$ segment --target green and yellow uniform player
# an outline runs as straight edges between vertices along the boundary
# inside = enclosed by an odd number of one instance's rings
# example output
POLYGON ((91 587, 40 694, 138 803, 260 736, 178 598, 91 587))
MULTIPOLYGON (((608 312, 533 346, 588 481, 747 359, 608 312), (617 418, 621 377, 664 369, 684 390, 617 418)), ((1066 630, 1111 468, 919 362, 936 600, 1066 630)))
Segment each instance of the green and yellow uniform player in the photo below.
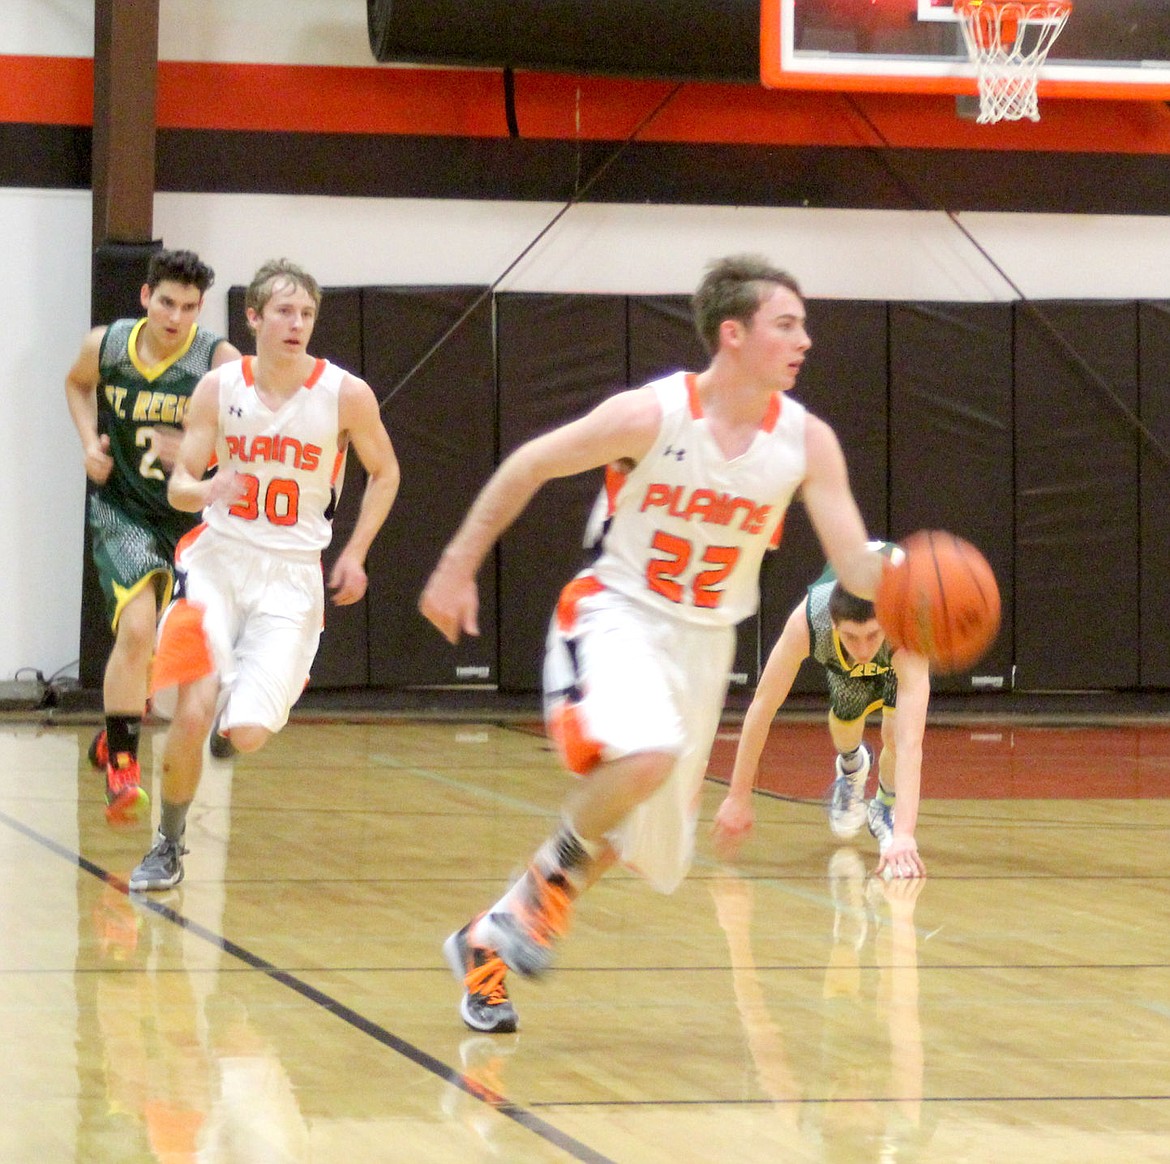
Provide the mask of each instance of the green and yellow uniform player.
POLYGON ((139 319, 121 319, 89 331, 66 378, 66 400, 82 444, 85 470, 91 484, 86 507, 94 560, 115 640, 102 679, 105 726, 90 745, 90 759, 106 776, 106 818, 113 824, 135 821, 148 802, 138 770, 138 740, 146 704, 157 619, 171 596, 175 544, 199 518, 173 509, 166 499, 167 480, 174 461, 191 392, 205 372, 241 355, 233 345, 197 324, 205 293, 214 281, 214 271, 189 250, 159 250, 152 255, 140 297, 146 315, 139 319))
MULTIPOLYGON (((828 801, 830 827, 838 838, 853 837, 865 824, 879 843, 880 855, 876 872, 896 877, 917 877, 926 873, 915 838, 921 787, 922 746, 930 688, 927 658, 905 649, 892 650, 874 613, 873 603, 847 592, 828 569, 808 589, 804 599, 792 610, 767 662, 743 724, 728 794, 714 818, 716 840, 731 849, 747 835, 754 822, 751 795, 765 741, 775 714, 786 699, 802 662, 811 657, 824 669, 830 700, 828 727, 837 755, 828 801), (868 714, 882 712, 882 744, 876 793, 866 804, 866 788, 873 757, 863 738, 868 714)), ((877 543, 884 554, 900 552, 890 543, 877 543)))

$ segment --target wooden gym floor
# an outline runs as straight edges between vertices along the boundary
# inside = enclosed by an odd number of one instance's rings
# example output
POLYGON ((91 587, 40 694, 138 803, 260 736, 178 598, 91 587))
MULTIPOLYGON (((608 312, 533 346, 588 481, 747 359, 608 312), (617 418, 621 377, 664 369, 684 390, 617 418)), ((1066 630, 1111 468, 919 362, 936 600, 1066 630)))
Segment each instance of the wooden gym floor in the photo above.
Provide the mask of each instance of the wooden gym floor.
MULTIPOLYGON (((707 781, 695 872, 671 898, 616 869, 584 899, 555 971, 545 983, 512 982, 522 1028, 516 1035, 477 1036, 457 1015, 458 988, 439 954, 444 936, 493 899, 552 824, 566 779, 530 721, 294 722, 260 754, 229 764, 210 761, 189 825, 186 881, 170 893, 128 898, 124 879, 151 842, 148 825, 114 833, 102 816, 101 783, 84 758, 95 725, 0 722, 0 854, 4 925, 0 949, 0 1028, 5 1032, 0 1159, 11 1164, 531 1161, 1081 1162, 1170 1161, 1170 727, 1165 719, 1092 727, 985 721, 929 728, 919 840, 930 874, 924 882, 887 884, 866 878, 876 854, 867 834, 844 846, 832 838, 819 803, 832 763, 821 722, 778 720, 764 761, 774 792, 758 795, 758 828, 733 867, 715 860, 708 830, 723 787, 707 781)), ((713 774, 727 775, 736 729, 729 723, 712 756, 713 774)), ((161 728, 144 743, 144 770, 158 765, 161 728)))

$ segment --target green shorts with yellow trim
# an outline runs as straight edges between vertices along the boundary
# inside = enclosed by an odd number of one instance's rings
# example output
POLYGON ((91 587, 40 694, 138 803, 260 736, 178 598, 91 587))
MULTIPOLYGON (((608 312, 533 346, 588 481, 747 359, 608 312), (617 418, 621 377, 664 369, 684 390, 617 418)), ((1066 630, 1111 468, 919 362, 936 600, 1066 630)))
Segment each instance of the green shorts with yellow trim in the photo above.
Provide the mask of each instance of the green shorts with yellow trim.
MULTIPOLYGON (((88 521, 92 542, 92 552, 111 627, 116 631, 120 614, 125 605, 147 586, 154 585, 160 611, 170 601, 174 582, 173 558, 177 542, 190 526, 186 520, 161 529, 149 529, 95 492, 90 494, 88 502, 88 521)), ((176 517, 189 517, 176 511, 176 517)))
POLYGON ((838 720, 848 723, 858 720, 883 707, 895 708, 897 696, 897 684, 896 675, 892 669, 884 674, 871 677, 857 678, 848 676, 826 669, 825 673, 828 682, 831 710, 838 720))

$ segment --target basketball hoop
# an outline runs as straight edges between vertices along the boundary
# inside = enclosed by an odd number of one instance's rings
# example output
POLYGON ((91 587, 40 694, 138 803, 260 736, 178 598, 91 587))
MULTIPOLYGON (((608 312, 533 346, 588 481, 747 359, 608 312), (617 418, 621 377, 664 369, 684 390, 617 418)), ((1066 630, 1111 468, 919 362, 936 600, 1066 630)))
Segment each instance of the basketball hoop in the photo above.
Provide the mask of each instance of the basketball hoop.
POLYGON ((954 0, 954 10, 960 18, 969 57, 975 65, 980 101, 979 124, 1027 118, 1038 122, 1037 83, 1039 72, 1052 45, 1062 30, 1072 10, 1072 0, 954 0))

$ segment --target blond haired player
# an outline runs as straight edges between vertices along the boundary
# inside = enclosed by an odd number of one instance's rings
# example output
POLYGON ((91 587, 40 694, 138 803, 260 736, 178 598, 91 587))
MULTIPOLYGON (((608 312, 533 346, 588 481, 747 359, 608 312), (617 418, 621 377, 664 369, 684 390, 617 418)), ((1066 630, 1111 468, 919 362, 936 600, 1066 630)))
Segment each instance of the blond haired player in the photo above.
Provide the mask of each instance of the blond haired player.
POLYGON ((155 845, 129 877, 130 890, 166 890, 182 880, 186 815, 202 775, 202 746, 214 720, 239 752, 254 752, 282 727, 308 679, 323 624, 324 600, 320 555, 332 536, 331 522, 347 452, 352 448, 369 476, 356 523, 330 574, 329 583, 335 604, 355 603, 366 593, 365 555, 394 503, 399 481, 398 463, 373 392, 363 380, 307 352, 322 294, 314 278, 284 259, 262 265, 246 291, 245 308, 258 353, 209 372, 196 387, 167 496, 178 509, 203 512, 203 523, 181 542, 177 555, 178 595, 161 622, 152 685, 155 708, 172 718, 164 750, 161 817, 155 845), (203 479, 214 454, 217 466, 213 477, 203 479))
POLYGON ((828 559, 856 592, 872 594, 881 570, 849 487, 843 454, 832 430, 789 396, 810 346, 800 288, 792 277, 756 256, 736 256, 711 264, 692 301, 697 329, 712 358, 704 371, 674 375, 609 398, 584 417, 528 442, 510 455, 484 487, 441 557, 420 598, 420 611, 452 642, 478 631, 476 574, 488 551, 544 482, 602 466, 623 465, 628 469, 607 491, 612 504, 597 560, 565 588, 552 621, 545 670, 546 719, 567 767, 586 777, 568 794, 561 822, 503 898, 448 938, 444 953, 463 986, 461 1016, 474 1030, 511 1031, 518 1022, 504 982, 505 966, 532 977, 550 966, 553 944, 567 929, 573 901, 615 860, 622 860, 662 892, 672 892, 692 861, 698 793, 722 710, 733 654, 735 624, 757 608, 760 559, 778 537, 786 507, 799 488, 828 559))

